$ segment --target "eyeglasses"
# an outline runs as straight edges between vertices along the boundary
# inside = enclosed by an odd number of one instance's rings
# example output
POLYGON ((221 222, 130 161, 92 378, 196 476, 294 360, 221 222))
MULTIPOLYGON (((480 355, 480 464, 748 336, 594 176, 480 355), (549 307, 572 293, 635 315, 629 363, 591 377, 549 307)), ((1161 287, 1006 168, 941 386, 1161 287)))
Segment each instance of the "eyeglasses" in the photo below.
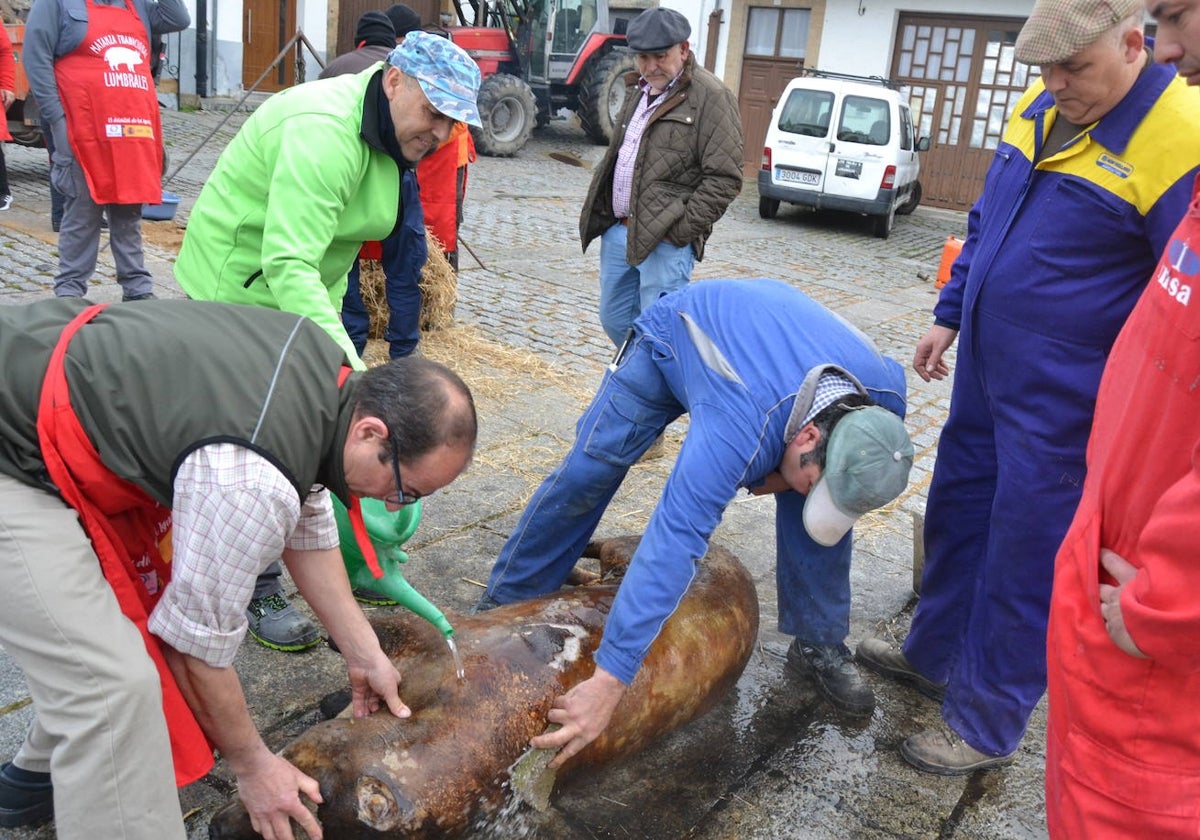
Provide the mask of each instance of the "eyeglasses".
POLYGON ((394 435, 389 434, 391 446, 393 475, 397 492, 384 497, 385 502, 395 505, 404 506, 413 504, 422 498, 421 494, 406 493, 403 488, 400 470, 398 464, 398 452, 394 435))

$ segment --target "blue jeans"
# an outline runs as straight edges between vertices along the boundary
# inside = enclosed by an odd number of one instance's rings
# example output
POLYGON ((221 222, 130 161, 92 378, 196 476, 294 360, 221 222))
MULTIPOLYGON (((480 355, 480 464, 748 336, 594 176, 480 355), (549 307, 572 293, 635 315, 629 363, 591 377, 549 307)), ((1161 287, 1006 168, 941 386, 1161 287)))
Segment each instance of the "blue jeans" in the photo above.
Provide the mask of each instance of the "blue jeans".
MULTIPOLYGON (((389 309, 389 318, 384 338, 389 342, 390 358, 400 358, 411 354, 417 347, 420 335, 419 329, 422 298, 420 287, 420 266, 412 266, 413 259, 400 245, 400 236, 393 235, 382 241, 382 263, 385 275, 385 293, 389 309)), ((348 283, 341 314, 343 324, 360 357, 364 351, 368 340, 369 316, 361 297, 359 260, 356 259, 348 274, 348 283)))
POLYGON ((630 266, 626 261, 628 228, 616 223, 602 235, 600 249, 600 294, 599 315, 602 327, 615 345, 619 346, 638 315, 662 295, 681 288, 689 282, 694 262, 694 252, 690 244, 680 247, 665 241, 659 243, 646 260, 637 266, 630 266))
MULTIPOLYGON (((410 355, 418 346, 422 296, 420 285, 421 275, 428 253, 423 211, 420 202, 418 183, 414 169, 406 169, 401 176, 399 222, 389 236, 382 240, 382 265, 385 275, 385 295, 390 311, 384 338, 390 343, 390 357, 394 359, 410 355)), ((369 317, 361 297, 359 259, 355 260, 348 274, 348 287, 343 299, 342 322, 360 357, 368 341, 369 317)))

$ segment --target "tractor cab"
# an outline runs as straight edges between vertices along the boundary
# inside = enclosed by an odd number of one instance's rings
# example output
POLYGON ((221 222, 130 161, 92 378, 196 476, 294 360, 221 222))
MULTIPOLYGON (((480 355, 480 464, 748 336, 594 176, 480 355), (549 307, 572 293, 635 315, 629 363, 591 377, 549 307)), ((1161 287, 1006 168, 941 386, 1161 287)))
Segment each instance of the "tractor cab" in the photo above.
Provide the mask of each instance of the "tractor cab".
POLYGON ((624 73, 635 68, 632 54, 625 46, 625 28, 643 9, 657 4, 657 0, 622 0, 619 8, 611 7, 608 0, 473 0, 469 4, 456 0, 455 6, 460 26, 449 28, 450 37, 478 61, 483 78, 478 102, 483 128, 473 130, 477 148, 484 154, 505 156, 515 154, 524 145, 535 126, 544 126, 563 109, 575 111, 585 132, 597 143, 608 144, 625 97, 624 73))

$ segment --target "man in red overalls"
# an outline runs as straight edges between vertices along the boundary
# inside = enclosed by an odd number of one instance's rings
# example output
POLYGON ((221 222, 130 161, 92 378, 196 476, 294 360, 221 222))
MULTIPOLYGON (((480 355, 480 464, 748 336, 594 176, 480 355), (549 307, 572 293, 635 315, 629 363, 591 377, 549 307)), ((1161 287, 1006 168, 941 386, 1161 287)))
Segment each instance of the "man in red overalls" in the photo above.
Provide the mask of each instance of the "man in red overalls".
MULTIPOLYGON (((1113 346, 1099 388, 1087 456, 1087 475, 1080 504, 1056 558, 1047 647, 1049 706, 1047 734, 1046 805, 1048 830, 1052 838, 1197 838, 1200 833, 1200 550, 1196 532, 1200 529, 1200 179, 1191 206, 1169 242, 1152 277, 1113 346)), ((1148 0, 1147 9, 1157 19, 1156 60, 1174 64, 1190 84, 1200 84, 1200 0, 1148 0)))
POLYGON ((54 280, 56 297, 84 297, 96 265, 103 212, 107 209, 110 245, 124 301, 153 299, 152 277, 145 267, 141 231, 141 205, 162 203, 163 143, 155 85, 151 72, 151 36, 184 30, 191 21, 183 0, 39 0, 30 11, 24 36, 23 59, 29 84, 51 133, 55 151, 51 167, 51 185, 66 197, 59 238, 59 271, 54 280))

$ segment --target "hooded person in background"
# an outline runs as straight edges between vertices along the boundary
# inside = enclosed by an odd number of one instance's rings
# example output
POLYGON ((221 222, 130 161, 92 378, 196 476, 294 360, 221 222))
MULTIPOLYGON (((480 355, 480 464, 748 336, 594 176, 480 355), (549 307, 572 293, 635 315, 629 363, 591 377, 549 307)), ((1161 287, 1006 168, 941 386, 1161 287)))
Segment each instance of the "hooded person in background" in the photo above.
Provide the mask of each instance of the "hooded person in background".
POLYGON ((377 11, 367 11, 358 19, 353 39, 354 47, 351 51, 338 56, 329 62, 317 77, 323 79, 345 74, 357 73, 378 62, 385 60, 396 44, 395 31, 391 21, 384 13, 377 11))

